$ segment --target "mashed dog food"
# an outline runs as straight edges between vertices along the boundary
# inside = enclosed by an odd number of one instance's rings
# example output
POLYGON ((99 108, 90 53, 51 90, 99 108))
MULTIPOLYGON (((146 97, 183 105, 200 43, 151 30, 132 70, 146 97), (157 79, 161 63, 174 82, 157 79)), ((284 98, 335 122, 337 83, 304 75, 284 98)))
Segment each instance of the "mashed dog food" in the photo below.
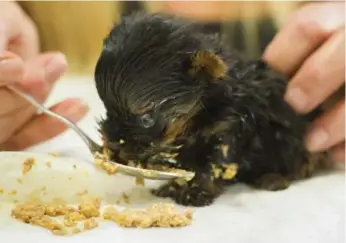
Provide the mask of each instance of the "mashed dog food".
POLYGON ((134 228, 167 227, 182 227, 190 225, 192 221, 192 212, 188 210, 184 212, 180 210, 172 204, 164 203, 154 204, 144 209, 132 209, 128 208, 120 210, 113 206, 108 206, 102 211, 100 206, 101 202, 99 198, 90 198, 79 204, 76 208, 61 204, 26 203, 18 204, 12 209, 11 216, 14 218, 25 223, 45 228, 52 232, 55 235, 70 235, 80 233, 87 230, 91 230, 98 227, 98 221, 102 219, 116 223, 119 227, 134 228), (79 223, 82 226, 78 227, 79 223))

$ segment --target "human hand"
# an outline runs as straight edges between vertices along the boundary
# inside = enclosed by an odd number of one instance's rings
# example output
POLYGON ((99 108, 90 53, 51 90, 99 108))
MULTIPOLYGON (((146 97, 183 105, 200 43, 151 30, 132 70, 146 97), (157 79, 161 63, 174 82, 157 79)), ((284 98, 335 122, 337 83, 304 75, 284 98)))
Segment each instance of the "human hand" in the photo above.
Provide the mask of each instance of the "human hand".
MULTIPOLYGON (((31 59, 24 63, 20 57, 10 52, 5 52, 5 55, 0 58, 0 105, 0 150, 21 150, 36 144, 43 142, 64 132, 68 128, 59 121, 44 114, 35 114, 35 108, 25 100, 20 97, 6 88, 6 85, 15 85, 34 97, 38 102, 43 103, 46 99, 54 84, 65 71, 67 66, 64 56, 60 53, 47 53, 38 55, 36 58, 31 59)), ((51 110, 58 113, 75 122, 83 118, 88 110, 87 106, 81 100, 71 98, 63 101, 51 107, 51 110)))
MULTIPOLYGON (((61 53, 51 53, 39 54, 39 43, 36 28, 32 21, 28 18, 15 1, 1 1, 0 4, 0 111, 0 150, 20 150, 52 138, 66 130, 66 127, 58 121, 45 115, 35 115, 35 109, 26 101, 6 88, 6 85, 15 85, 24 90, 41 103, 45 101, 54 84, 65 71, 67 66, 65 58, 61 53)), ((80 120, 87 113, 87 107, 84 103, 77 99, 67 99, 52 107, 51 110, 60 114, 76 122, 80 120)))
MULTIPOLYGON (((287 101, 297 112, 304 113, 311 111, 319 105, 322 104, 332 95, 345 84, 345 2, 319 2, 305 5, 295 13, 291 17, 268 46, 264 54, 264 59, 275 69, 289 76, 293 76, 289 84, 285 97, 287 101)), ((333 106, 314 122, 306 135, 306 146, 311 151, 316 151, 331 150, 334 161, 345 161, 345 91, 343 90, 342 97, 337 100, 333 106)))
POLYGON ((35 56, 39 54, 39 40, 37 30, 35 25, 32 20, 28 17, 18 4, 16 1, 0 1, 0 56, 2 56, 5 50, 15 53, 25 60, 26 60, 35 56))

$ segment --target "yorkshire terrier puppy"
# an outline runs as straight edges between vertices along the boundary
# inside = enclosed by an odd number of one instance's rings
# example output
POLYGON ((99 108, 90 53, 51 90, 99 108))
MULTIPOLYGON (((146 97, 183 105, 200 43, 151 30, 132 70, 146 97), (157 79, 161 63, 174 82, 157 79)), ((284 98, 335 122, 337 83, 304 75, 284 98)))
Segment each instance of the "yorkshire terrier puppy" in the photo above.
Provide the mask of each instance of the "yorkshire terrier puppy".
POLYGON ((194 206, 203 206, 211 204, 223 191, 224 187, 230 183, 239 182, 269 190, 279 190, 287 188, 293 180, 305 178, 311 175, 325 159, 325 153, 311 154, 304 147, 303 136, 310 121, 316 117, 318 110, 306 115, 297 115, 283 99, 288 79, 271 69, 261 61, 247 61, 222 45, 217 36, 204 34, 190 22, 163 14, 153 14, 137 13, 123 18, 121 22, 112 29, 104 41, 104 45, 95 69, 95 79, 97 91, 106 109, 106 116, 100 123, 100 130, 105 142, 104 146, 111 151, 112 159, 120 163, 138 163, 144 168, 154 164, 162 164, 195 172, 195 177, 187 183, 172 181, 153 192, 157 196, 173 198, 178 204, 194 206))

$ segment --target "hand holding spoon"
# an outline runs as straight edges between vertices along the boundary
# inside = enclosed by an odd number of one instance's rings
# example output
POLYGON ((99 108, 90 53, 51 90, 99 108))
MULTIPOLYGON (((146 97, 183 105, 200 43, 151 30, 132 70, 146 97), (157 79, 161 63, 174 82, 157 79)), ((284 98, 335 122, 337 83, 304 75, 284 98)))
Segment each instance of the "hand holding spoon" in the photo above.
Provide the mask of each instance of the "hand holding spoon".
MULTIPOLYGON (((103 148, 94 141, 83 131, 73 122, 66 118, 58 114, 51 111, 36 101, 34 98, 27 94, 12 86, 8 86, 9 89, 23 98, 34 106, 40 112, 42 112, 61 121, 70 128, 78 134, 82 139, 89 149, 89 150, 94 157, 96 153, 101 153, 102 149, 103 148)), ((121 164, 111 161, 113 163, 117 166, 117 172, 128 175, 136 177, 142 177, 147 179, 158 180, 168 180, 180 178, 189 180, 195 175, 192 172, 180 173, 165 172, 153 170, 137 168, 121 164)))

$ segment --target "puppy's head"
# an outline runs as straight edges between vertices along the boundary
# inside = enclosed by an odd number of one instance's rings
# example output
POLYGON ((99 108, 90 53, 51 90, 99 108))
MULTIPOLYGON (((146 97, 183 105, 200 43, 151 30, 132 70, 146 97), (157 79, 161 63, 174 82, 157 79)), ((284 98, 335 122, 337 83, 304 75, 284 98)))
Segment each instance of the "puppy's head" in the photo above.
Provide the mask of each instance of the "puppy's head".
POLYGON ((137 160, 143 162, 162 152, 172 151, 175 147, 181 145, 177 141, 185 135, 194 118, 203 107, 203 98, 209 86, 222 80, 227 74, 227 69, 217 42, 213 39, 198 32, 193 25, 179 19, 159 14, 150 15, 139 13, 123 18, 121 22, 112 29, 104 42, 104 46, 96 66, 95 75, 96 86, 99 96, 103 102, 107 112, 106 117, 101 123, 101 130, 109 148, 118 154, 121 159, 128 160, 137 160))

